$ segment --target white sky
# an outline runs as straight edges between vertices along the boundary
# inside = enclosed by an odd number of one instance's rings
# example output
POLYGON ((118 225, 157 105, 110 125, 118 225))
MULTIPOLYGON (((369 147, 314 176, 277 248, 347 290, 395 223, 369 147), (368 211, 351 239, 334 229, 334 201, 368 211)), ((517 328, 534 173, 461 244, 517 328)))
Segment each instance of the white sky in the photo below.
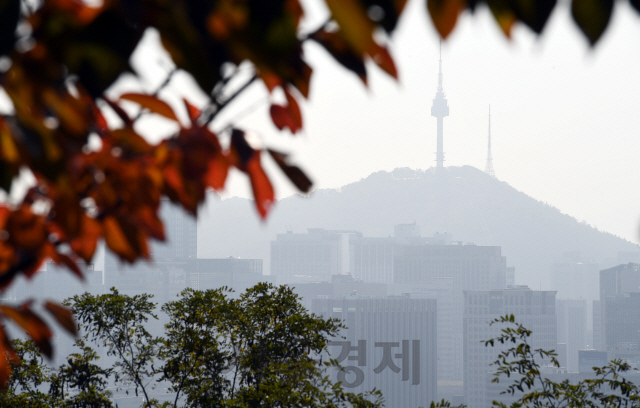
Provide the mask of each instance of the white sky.
MULTIPOLYGON (((589 224, 635 242, 640 243, 640 176, 638 156, 640 147, 640 16, 624 2, 616 2, 616 10, 609 28, 595 49, 591 49, 573 22, 565 5, 555 10, 542 37, 537 38, 525 27, 517 27, 511 41, 506 40, 485 8, 480 8, 475 15, 464 14, 450 39, 443 46, 444 89, 450 106, 450 115, 444 122, 445 166, 470 165, 484 170, 486 156, 488 104, 491 104, 493 157, 497 177, 523 192, 589 224)), ((411 0, 400 26, 393 38, 392 51, 400 72, 399 84, 390 79, 377 68, 370 66, 370 86, 367 90, 355 76, 343 69, 318 47, 312 44, 305 49, 307 59, 314 69, 310 101, 303 104, 305 132, 293 138, 271 126, 263 85, 256 85, 248 91, 214 127, 221 128, 232 117, 252 106, 237 123, 239 127, 254 130, 265 143, 291 152, 294 160, 310 174, 317 188, 335 188, 358 180, 376 171, 405 167, 425 169, 434 165, 436 141, 436 119, 429 115, 437 84, 438 58, 438 38, 427 16, 423 0, 411 0)), ((248 196, 248 181, 234 175, 229 181, 225 196, 248 196)), ((289 183, 270 166, 279 199, 294 192, 289 183)), ((184 92, 188 83, 179 77, 172 86, 184 92)), ((323 19, 322 10, 310 10, 315 22, 323 19)), ((149 65, 149 58, 139 56, 138 63, 149 65)))

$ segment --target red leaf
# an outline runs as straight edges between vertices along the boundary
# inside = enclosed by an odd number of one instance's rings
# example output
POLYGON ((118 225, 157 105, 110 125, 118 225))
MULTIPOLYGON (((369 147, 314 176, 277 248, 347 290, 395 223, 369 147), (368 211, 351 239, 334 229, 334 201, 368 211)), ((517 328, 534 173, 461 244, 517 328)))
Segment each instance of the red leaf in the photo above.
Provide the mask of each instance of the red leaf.
POLYGON ((225 183, 228 174, 229 162, 225 156, 221 153, 214 156, 209 162, 208 168, 205 177, 205 181, 207 185, 217 191, 223 190, 225 183))
POLYGON ((193 125, 194 124, 195 125, 201 114, 201 110, 200 110, 191 104, 185 99, 183 99, 183 101, 185 105, 190 119, 193 125))
POLYGON ((132 264, 136 259, 137 255, 126 236, 120 224, 114 216, 106 216, 103 222, 104 237, 108 247, 123 259, 132 264))
POLYGON ((74 320, 72 311, 67 308, 56 303, 47 300, 44 304, 45 309, 51 314, 62 327, 75 336, 77 336, 77 327, 74 320))
POLYGON ((117 104, 109 99, 103 96, 104 101, 109 105, 112 109, 124 123, 125 127, 132 127, 133 123, 131 119, 127 113, 117 104))
POLYGON ((464 0, 427 0, 427 7, 435 27, 442 38, 446 39, 455 26, 459 15, 464 9, 466 5, 464 0))
POLYGON ((92 259, 96 249, 98 241, 102 234, 102 229, 99 222, 83 213, 81 221, 79 236, 70 242, 71 249, 81 258, 88 264, 92 259))
POLYGON ((120 100, 126 100, 134 102, 149 110, 154 113, 158 114, 174 121, 179 122, 179 121, 172 108, 165 102, 159 99, 158 97, 151 95, 136 93, 126 93, 120 96, 120 100))
POLYGON ((293 134, 302 129, 302 115, 298 104, 294 97, 289 92, 285 90, 285 94, 287 99, 287 105, 285 106, 274 104, 270 107, 270 112, 273 122, 279 130, 286 128, 288 128, 293 134))
POLYGON ((246 164, 246 170, 250 179, 256 206, 261 218, 265 219, 269 211, 275 200, 274 190, 266 174, 262 168, 260 162, 260 156, 257 151, 248 161, 246 164))
POLYGON ((56 264, 61 266, 65 266, 71 270, 80 280, 85 280, 84 276, 82 272, 75 261, 68 256, 64 254, 56 253, 52 258, 56 264))
POLYGON ((29 303, 25 303, 18 309, 5 305, 0 305, 0 312, 20 326, 33 341, 41 352, 48 357, 52 357, 52 349, 50 341, 52 335, 51 331, 43 320, 30 310, 29 303))
POLYGON ((19 363, 19 357, 15 352, 8 337, 5 332, 3 325, 0 325, 0 388, 5 389, 7 388, 12 371, 11 363, 15 365, 19 363))

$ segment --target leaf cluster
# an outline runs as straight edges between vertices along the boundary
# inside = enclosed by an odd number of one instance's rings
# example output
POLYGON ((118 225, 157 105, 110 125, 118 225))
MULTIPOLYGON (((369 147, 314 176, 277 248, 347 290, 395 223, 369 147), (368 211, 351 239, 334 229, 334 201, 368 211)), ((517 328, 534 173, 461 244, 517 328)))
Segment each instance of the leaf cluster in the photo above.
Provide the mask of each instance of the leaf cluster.
MULTIPOLYGON (((513 315, 506 315, 493 320, 490 324, 506 325, 498 337, 484 341, 485 346, 494 346, 499 343, 510 347, 499 353, 497 358, 492 364, 496 369, 492 382, 497 383, 502 379, 508 378, 512 381, 501 394, 517 395, 518 399, 508 407, 517 408, 525 406, 563 408, 578 407, 627 407, 638 406, 640 388, 624 378, 624 373, 632 369, 628 364, 620 360, 614 360, 604 367, 593 367, 595 378, 582 380, 574 384, 567 379, 560 382, 555 382, 541 375, 541 364, 550 364, 555 367, 560 366, 556 358, 557 354, 552 350, 532 349, 528 342, 532 332, 516 321, 513 315)), ((493 407, 507 408, 507 404, 493 400, 493 407)))
POLYGON ((76 345, 81 349, 81 353, 74 353, 67 358, 67 363, 56 369, 49 368, 44 362, 42 355, 33 341, 16 339, 12 342, 14 349, 20 358, 20 362, 13 366, 13 371, 10 377, 7 389, 0 392, 0 406, 7 407, 15 407, 20 406, 50 408, 56 407, 69 408, 108 408, 112 407, 110 392, 106 390, 107 382, 111 370, 102 368, 94 363, 98 358, 96 352, 79 340, 76 345), (50 386, 48 392, 44 391, 46 385, 50 386))

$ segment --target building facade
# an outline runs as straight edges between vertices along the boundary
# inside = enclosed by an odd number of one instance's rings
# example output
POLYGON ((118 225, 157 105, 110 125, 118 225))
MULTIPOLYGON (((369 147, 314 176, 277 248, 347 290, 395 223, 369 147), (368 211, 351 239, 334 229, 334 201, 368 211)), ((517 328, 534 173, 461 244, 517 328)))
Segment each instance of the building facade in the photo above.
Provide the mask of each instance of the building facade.
POLYGON ((493 347, 486 347, 483 341, 498 337, 504 325, 498 324, 488 325, 491 321, 505 315, 514 315, 516 321, 533 332, 528 343, 534 348, 541 348, 547 350, 555 350, 557 343, 557 325, 555 291, 533 291, 524 285, 500 290, 464 290, 463 348, 464 372, 464 391, 466 402, 469 408, 487 408, 491 406, 492 396, 487 391, 488 379, 494 369, 490 364, 495 361, 498 353, 512 346, 512 344, 502 345, 496 342, 493 347))
POLYGON ((335 380, 340 381, 349 391, 362 392, 376 388, 382 391, 387 406, 397 408, 428 407, 437 397, 437 342, 436 299, 411 299, 406 297, 364 298, 354 298, 346 297, 341 299, 317 299, 313 301, 312 311, 326 318, 330 317, 341 319, 347 328, 337 337, 329 345, 330 356, 336 359, 345 368, 345 372, 335 371, 335 380))

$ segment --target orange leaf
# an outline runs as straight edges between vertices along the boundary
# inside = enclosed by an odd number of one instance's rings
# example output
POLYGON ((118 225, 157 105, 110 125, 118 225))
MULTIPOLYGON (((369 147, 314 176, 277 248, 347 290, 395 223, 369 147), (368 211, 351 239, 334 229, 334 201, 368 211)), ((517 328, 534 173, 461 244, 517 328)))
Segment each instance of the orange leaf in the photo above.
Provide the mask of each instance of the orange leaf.
POLYGON ((92 259, 96 249, 98 241, 102 234, 102 230, 99 222, 83 213, 81 221, 79 236, 71 241, 70 244, 72 250, 88 264, 92 259))
POLYGON ((269 180, 260 163, 260 156, 257 151, 248 161, 246 164, 246 170, 250 179, 256 207, 261 218, 265 219, 269 211, 275 200, 275 196, 273 188, 269 180))
POLYGON ((438 32, 443 39, 446 39, 455 27, 458 17, 464 9, 466 5, 464 0, 427 0, 427 7, 435 27, 438 32))
POLYGON ((503 2, 495 0, 490 0, 487 2, 494 17, 499 26, 507 38, 511 38, 511 31, 514 25, 517 21, 517 18, 514 12, 503 3, 503 2))
POLYGON ((389 75, 395 79, 398 79, 398 72, 392 57, 386 47, 381 46, 376 43, 375 52, 370 56, 378 66, 389 75))
POLYGON ((158 97, 151 95, 135 93, 126 93, 120 96, 120 100, 126 100, 134 102, 149 110, 154 113, 158 114, 174 121, 179 122, 179 121, 172 108, 165 102, 159 99, 158 97))
POLYGON ((50 341, 52 334, 46 323, 30 310, 29 303, 25 303, 18 309, 5 305, 0 305, 0 312, 20 326, 34 342, 40 351, 48 357, 52 357, 52 349, 50 341))
POLYGON ((52 258, 56 264, 61 266, 65 266, 71 270, 79 279, 84 281, 84 276, 82 272, 75 261, 73 261, 69 256, 60 253, 56 253, 52 258))
POLYGON ((76 325, 71 310, 67 308, 56 303, 47 300, 44 304, 45 309, 55 318, 62 327, 75 336, 78 334, 76 325))
POLYGON ((12 371, 11 364, 15 365, 19 363, 19 358, 12 346, 10 341, 5 332, 3 325, 0 325, 0 388, 5 389, 7 388, 12 371))
POLYGON ((219 153, 212 158, 209 162, 208 168, 205 176, 205 180, 206 184, 215 190, 218 191, 222 190, 224 187, 226 179, 228 174, 229 162, 223 154, 219 153))
POLYGON ((189 117, 192 123, 192 124, 196 124, 201 114, 201 110, 197 108, 193 105, 189 103, 186 99, 182 99, 186 107, 188 114, 189 117))
POLYGON ((103 221, 104 237, 108 247, 123 259, 133 264, 137 256, 134 250, 131 246, 119 223, 114 216, 107 216, 103 221))

